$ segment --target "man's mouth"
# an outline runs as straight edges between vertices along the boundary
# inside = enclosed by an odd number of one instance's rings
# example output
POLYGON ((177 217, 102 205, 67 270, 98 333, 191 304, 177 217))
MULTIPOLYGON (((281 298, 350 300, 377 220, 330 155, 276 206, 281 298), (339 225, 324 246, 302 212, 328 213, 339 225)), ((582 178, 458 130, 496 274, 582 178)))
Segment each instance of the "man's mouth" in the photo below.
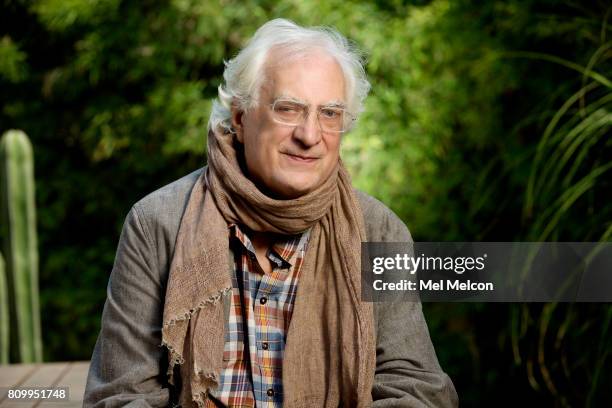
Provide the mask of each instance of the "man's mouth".
POLYGON ((286 155, 291 159, 298 162, 305 163, 310 163, 315 161, 319 159, 319 157, 306 155, 296 154, 291 153, 287 152, 284 152, 285 156, 286 155))

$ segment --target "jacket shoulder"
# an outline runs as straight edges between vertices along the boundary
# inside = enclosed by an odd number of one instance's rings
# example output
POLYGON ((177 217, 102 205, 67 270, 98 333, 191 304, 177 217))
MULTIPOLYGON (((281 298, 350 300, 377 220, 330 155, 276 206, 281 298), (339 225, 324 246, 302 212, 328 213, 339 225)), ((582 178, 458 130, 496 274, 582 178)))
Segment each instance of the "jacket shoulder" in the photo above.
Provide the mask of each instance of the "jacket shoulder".
POLYGON ((135 205, 144 210, 171 210, 173 206, 180 208, 186 204, 189 195, 195 183, 202 172, 204 168, 201 168, 168 184, 150 193, 138 201, 135 205))
POLYGON ((132 211, 136 213, 148 238, 157 249, 159 257, 158 262, 162 265, 167 263, 174 249, 174 245, 180 224, 183 215, 191 192, 204 168, 201 168, 148 194, 134 205, 132 211))
POLYGON ((359 190, 354 190, 360 204, 363 214, 366 230, 366 237, 369 242, 413 242, 412 237, 407 227, 395 213, 384 204, 375 198, 359 190))

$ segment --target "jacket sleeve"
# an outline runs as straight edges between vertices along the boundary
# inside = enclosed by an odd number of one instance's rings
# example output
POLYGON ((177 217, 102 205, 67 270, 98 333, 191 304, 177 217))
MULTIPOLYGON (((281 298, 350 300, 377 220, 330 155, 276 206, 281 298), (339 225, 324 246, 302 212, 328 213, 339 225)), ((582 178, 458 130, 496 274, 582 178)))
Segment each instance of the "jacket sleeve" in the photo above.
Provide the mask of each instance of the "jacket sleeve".
MULTIPOLYGON (((372 394, 374 402, 372 406, 376 408, 407 407, 413 408, 430 407, 458 407, 458 397, 451 379, 440 367, 430 338, 426 322, 422 312, 421 303, 416 299, 412 301, 392 302, 379 302, 374 304, 374 309, 377 328, 376 370, 372 394)), ((398 242, 413 242, 410 233, 401 220, 389 210, 385 208, 384 214, 366 214, 372 219, 377 219, 380 223, 369 231, 368 237, 369 241, 398 242)))
POLYGON ((372 407, 404 407, 408 408, 435 407, 458 407, 457 395, 452 382, 439 366, 422 312, 420 302, 416 301, 394 303, 380 303, 375 306, 375 311, 378 321, 376 367, 375 380, 372 392, 374 402, 372 407))
POLYGON ((154 253, 154 247, 137 204, 132 209, 125 220, 107 290, 107 296, 102 317, 101 329, 92 357, 84 398, 84 407, 165 407, 169 404, 170 390, 165 382, 165 375, 167 368, 167 352, 161 346, 161 331, 163 308, 164 286, 161 282, 161 272, 154 253))

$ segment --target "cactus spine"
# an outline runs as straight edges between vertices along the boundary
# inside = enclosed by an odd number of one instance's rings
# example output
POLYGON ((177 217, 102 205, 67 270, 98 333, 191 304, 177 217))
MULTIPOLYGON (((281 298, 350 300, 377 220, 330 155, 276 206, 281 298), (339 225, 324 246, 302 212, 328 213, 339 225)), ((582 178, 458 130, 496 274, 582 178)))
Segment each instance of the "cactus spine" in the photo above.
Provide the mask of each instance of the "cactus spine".
POLYGON ((42 362, 42 348, 38 291, 38 260, 34 190, 33 148, 24 132, 12 130, 5 133, 0 141, 0 175, 2 212, 1 217, 2 233, 4 240, 4 254, 6 258, 7 279, 10 305, 11 339, 14 346, 12 353, 18 362, 42 362))

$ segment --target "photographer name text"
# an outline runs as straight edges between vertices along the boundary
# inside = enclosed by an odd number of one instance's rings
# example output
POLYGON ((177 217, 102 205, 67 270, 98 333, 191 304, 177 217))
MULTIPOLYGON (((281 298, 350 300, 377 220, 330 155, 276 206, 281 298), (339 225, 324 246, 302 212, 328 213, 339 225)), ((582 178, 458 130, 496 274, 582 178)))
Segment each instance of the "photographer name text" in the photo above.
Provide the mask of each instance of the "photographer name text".
POLYGON ((386 282, 382 280, 374 280, 373 285, 374 290, 381 291, 494 291, 494 284, 491 282, 474 282, 469 280, 465 281, 448 279, 432 280, 419 280, 418 283, 414 281, 404 279, 397 282, 386 282))

